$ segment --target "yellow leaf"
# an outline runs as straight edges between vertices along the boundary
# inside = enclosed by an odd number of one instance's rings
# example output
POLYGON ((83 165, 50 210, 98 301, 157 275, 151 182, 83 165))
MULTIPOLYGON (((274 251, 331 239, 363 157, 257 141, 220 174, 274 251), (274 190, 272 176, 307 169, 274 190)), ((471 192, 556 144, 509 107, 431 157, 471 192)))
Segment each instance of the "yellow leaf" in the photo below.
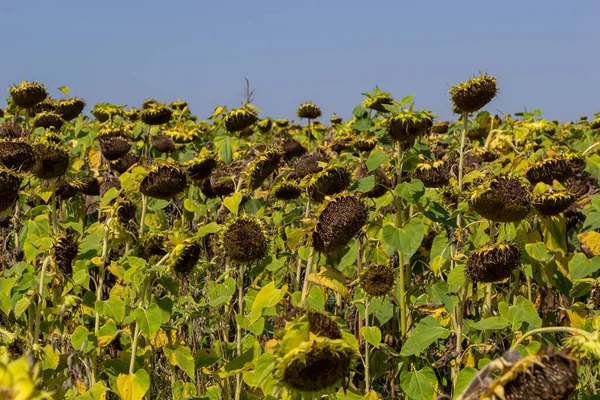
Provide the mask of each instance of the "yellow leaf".
POLYGON ((87 158, 90 165, 91 169, 96 171, 100 168, 101 162, 101 152, 93 148, 89 148, 87 158))
POLYGON ((142 400, 145 394, 150 387, 150 379, 147 372, 143 369, 139 369, 135 374, 121 374, 118 376, 117 383, 118 392, 123 400, 142 400))
POLYGON ((595 256, 600 256, 600 233, 593 231, 588 231, 590 232, 580 233, 578 236, 580 242, 583 250, 590 255, 595 256))
POLYGON ((77 390, 78 395, 83 395, 86 391, 87 390, 86 386, 84 382, 80 380, 77 380, 75 384, 76 392, 77 390))
POLYGON ((338 293, 343 297, 345 297, 348 295, 349 291, 345 284, 346 279, 345 276, 334 268, 330 268, 324 267, 320 272, 316 273, 311 273, 308 277, 309 281, 318 285, 326 287, 338 293))
POLYGON ((587 309, 583 303, 578 302, 572 305, 571 309, 566 311, 568 316, 571 323, 571 327, 582 329, 584 329, 586 324, 587 318, 587 309))
POLYGON ((93 257, 91 260, 92 263, 97 266, 101 266, 103 263, 103 261, 101 257, 93 257))

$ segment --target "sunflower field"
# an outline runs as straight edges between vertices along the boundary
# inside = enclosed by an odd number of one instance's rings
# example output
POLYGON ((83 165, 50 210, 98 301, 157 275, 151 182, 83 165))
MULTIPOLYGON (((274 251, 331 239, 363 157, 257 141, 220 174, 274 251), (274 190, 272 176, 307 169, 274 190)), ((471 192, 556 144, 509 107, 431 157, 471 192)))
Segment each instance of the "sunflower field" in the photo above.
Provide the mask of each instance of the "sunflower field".
POLYGON ((500 91, 495 76, 480 74, 451 87, 448 95, 457 120, 444 123, 410 96, 396 99, 376 86, 353 111, 348 122, 335 114, 324 125, 320 107, 307 101, 295 110, 299 122, 263 117, 259 109, 247 102, 232 110, 220 105, 205 120, 192 114, 185 100, 166 103, 147 98, 138 109, 104 102, 90 107, 62 86, 53 98, 44 84, 29 81, 10 87, 7 105, 0 112, 0 399, 127 399, 291 399, 442 399, 477 400, 594 399, 600 387, 600 116, 567 123, 543 119, 540 110, 498 116, 483 110, 500 91))

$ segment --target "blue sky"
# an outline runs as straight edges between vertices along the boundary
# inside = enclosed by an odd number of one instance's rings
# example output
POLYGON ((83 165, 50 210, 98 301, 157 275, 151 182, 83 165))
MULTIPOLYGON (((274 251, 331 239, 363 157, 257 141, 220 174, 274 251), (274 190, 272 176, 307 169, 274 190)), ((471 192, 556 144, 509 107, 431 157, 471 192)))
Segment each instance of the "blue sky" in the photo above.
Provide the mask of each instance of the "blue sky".
POLYGON ((375 1, 334 0, 182 1, 146 1, 18 0, 3 2, 0 20, 3 34, 0 86, 5 88, 20 81, 35 79, 46 84, 58 98, 57 86, 68 85, 73 94, 88 100, 87 112, 97 102, 138 105, 149 96, 167 102, 179 98, 187 100, 194 114, 206 118, 219 103, 237 107, 246 76, 256 90, 255 105, 263 110, 262 116, 293 118, 297 105, 309 100, 319 105, 327 118, 334 112, 346 117, 362 99, 361 93, 378 85, 398 98, 416 93, 416 107, 431 109, 444 119, 452 117, 447 91, 450 85, 466 79, 481 70, 497 76, 501 92, 487 109, 509 113, 541 107, 545 118, 566 120, 600 111, 600 55, 598 51, 600 0, 558 1, 554 0, 504 1, 375 1))

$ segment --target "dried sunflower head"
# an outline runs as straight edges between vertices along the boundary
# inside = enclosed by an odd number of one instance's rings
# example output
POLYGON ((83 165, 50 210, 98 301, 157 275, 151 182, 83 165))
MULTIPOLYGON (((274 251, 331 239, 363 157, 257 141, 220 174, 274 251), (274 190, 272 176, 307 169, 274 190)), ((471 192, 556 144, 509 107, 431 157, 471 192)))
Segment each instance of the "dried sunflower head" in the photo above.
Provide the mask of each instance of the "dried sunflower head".
POLYGON ((303 156, 306 152, 306 148, 300 143, 296 140, 292 138, 287 138, 283 140, 281 146, 281 150, 286 160, 290 160, 294 158, 303 156))
POLYGON ((261 133, 266 133, 270 131, 272 127, 273 123, 273 120, 269 118, 264 118, 266 119, 262 119, 256 123, 257 128, 258 128, 261 133))
POLYGON ((492 100, 496 95, 498 91, 496 78, 492 77, 485 73, 471 79, 463 83, 460 83, 452 87, 449 92, 455 108, 460 113, 469 113, 478 111, 492 100))
POLYGON ((531 207, 530 208, 531 197, 528 189, 524 182, 517 178, 505 177, 497 177, 486 182, 474 190, 469 201, 471 207, 483 217, 496 222, 516 222, 522 220, 529 214, 531 207))
POLYGON ((170 107, 175 110, 182 110, 187 107, 188 107, 188 103, 186 101, 182 100, 177 100, 170 103, 169 102, 169 107, 170 107))
POLYGON ((426 133, 432 128, 434 116, 430 111, 426 110, 417 111, 409 110, 403 110, 387 118, 387 133, 393 140, 402 143, 411 143, 420 136, 426 133))
POLYGON ((449 122, 445 121, 441 121, 436 123, 432 126, 431 132, 435 134, 444 134, 448 132, 449 124, 449 122))
POLYGON ((298 184, 292 181, 287 180, 283 180, 278 183, 274 185, 271 191, 274 197, 280 200, 287 201, 296 199, 300 197, 302 193, 302 187, 298 184))
POLYGON ((58 130, 63 126, 64 120, 57 113, 49 111, 45 111, 38 114, 33 118, 32 123, 34 127, 42 127, 46 129, 54 128, 58 130))
POLYGON ((210 185, 215 195, 220 196, 226 196, 235 192, 236 185, 239 181, 241 174, 241 166, 223 166, 213 171, 210 177, 210 185))
POLYGON ((297 110, 296 113, 297 116, 302 119, 315 119, 321 117, 321 111, 319 107, 312 103, 308 102, 300 105, 297 110))
POLYGON ((367 212, 366 208, 358 198, 348 195, 339 195, 332 198, 320 207, 315 228, 312 234, 313 245, 316 250, 324 254, 333 254, 343 250, 350 241, 360 230, 367 221, 367 212))
POLYGON ((307 175, 314 174, 319 172, 324 168, 319 164, 324 163, 326 164, 329 160, 329 156, 325 153, 320 151, 315 151, 310 153, 305 154, 296 162, 295 169, 295 173, 296 177, 301 178, 305 178, 307 175))
POLYGON ((134 165, 139 162, 139 157, 136 153, 129 152, 116 160, 110 161, 111 168, 119 173, 123 173, 125 172, 134 165))
POLYGON ((586 165, 586 161, 584 156, 578 153, 574 152, 570 152, 565 155, 565 158, 569 163, 574 172, 577 173, 581 172, 585 167, 586 165))
POLYGON ((190 178, 195 181, 200 181, 205 179, 209 177, 216 166, 216 159, 214 154, 208 153, 187 161, 183 164, 190 178))
POLYGON ((181 243, 176 245, 174 249, 171 252, 169 259, 170 266, 172 270, 179 274, 189 274, 198 262, 201 254, 201 246, 199 241, 195 238, 188 238, 181 243))
POLYGON ((172 116, 173 111, 169 108, 165 106, 156 104, 147 107, 142 110, 140 117, 143 122, 148 125, 160 125, 165 124, 169 122, 172 116))
POLYGON ((256 113, 250 109, 246 107, 241 107, 243 108, 233 110, 226 114, 223 121, 228 132, 240 132, 254 124, 258 118, 256 113))
POLYGON ((355 139, 354 143, 354 147, 360 151, 368 152, 369 151, 373 150, 376 146, 378 142, 378 138, 377 137, 373 137, 371 138, 359 138, 355 139))
POLYGON ((284 128, 288 126, 289 124, 289 120, 285 119, 278 119, 274 121, 275 125, 280 128, 284 128))
POLYGON ((57 108, 57 102, 54 98, 48 97, 45 99, 37 104, 32 108, 35 114, 41 113, 44 112, 55 112, 57 108))
POLYGON ((369 172, 367 167, 365 163, 361 163, 357 169, 355 173, 355 179, 361 179, 369 176, 373 176, 375 180, 375 185, 372 189, 362 195, 365 197, 372 198, 378 198, 384 195, 388 190, 388 188, 392 188, 393 184, 391 180, 386 173, 383 167, 379 167, 373 171, 369 172))
POLYGON ((351 177, 350 171, 346 167, 339 164, 335 164, 327 167, 321 171, 311 176, 306 185, 308 194, 312 201, 320 203, 324 200, 326 196, 330 196, 341 192, 349 186, 351 177))
POLYGON ((7 121, 7 122, 0 124, 0 139, 17 139, 22 137, 23 132, 23 128, 16 122, 11 121, 7 121))
POLYGON ((246 184, 249 190, 254 190, 259 188, 262 184, 272 173, 276 171, 279 165, 281 157, 281 153, 277 150, 273 149, 269 149, 260 154, 248 167, 246 171, 246 184))
POLYGON ((362 271, 359 277, 359 284, 363 291, 372 296, 382 296, 387 294, 394 287, 395 275, 394 270, 390 264, 371 264, 362 271))
POLYGON ((520 267, 520 253, 519 249, 515 244, 507 243, 499 243, 492 245, 485 245, 477 249, 470 254, 466 266, 465 273, 472 281, 489 283, 490 282, 497 282, 509 277, 514 269, 520 267))
POLYGON ((103 155, 107 160, 112 161, 119 159, 129 152, 131 148, 131 133, 126 127, 114 127, 106 126, 99 130, 97 134, 97 138, 99 142, 101 151, 103 155))
POLYGON ((449 167, 448 163, 442 160, 432 162, 426 161, 417 165, 413 176, 422 181, 426 188, 439 188, 448 185, 450 180, 449 167))
POLYGON ((132 231, 134 228, 136 223, 135 218, 137 209, 135 203, 125 196, 119 196, 114 201, 110 209, 113 233, 121 237, 123 233, 132 231))
POLYGON ((140 113, 139 109, 135 108, 133 108, 125 112, 125 116, 130 122, 134 122, 140 119, 140 113))
POLYGON ((25 109, 30 109, 47 98, 48 94, 46 87, 42 84, 35 82, 30 83, 23 80, 19 86, 12 86, 9 90, 10 95, 14 103, 18 106, 25 109))
POLYGON ((342 134, 337 137, 331 142, 330 147, 335 153, 340 153, 344 150, 349 149, 353 146, 355 138, 349 134, 342 134))
POLYGON ((100 188, 99 184, 98 179, 92 176, 89 176, 84 178, 78 179, 74 184, 78 189, 82 193, 89 196, 95 196, 100 194, 100 188))
POLYGON ((84 100, 80 98, 75 97, 75 98, 66 99, 58 101, 56 105, 56 111, 64 120, 69 121, 74 119, 78 117, 84 109, 86 104, 84 100))
POLYGON ((568 160, 562 157, 550 157, 537 162, 526 172, 527 179, 533 184, 540 182, 543 182, 551 185, 554 180, 563 181, 573 175, 574 172, 568 160))
POLYGON ((330 121, 333 127, 334 126, 341 124, 343 120, 341 116, 338 116, 338 115, 334 113, 332 117, 331 116, 330 121))
POLYGON ((22 182, 22 178, 14 172, 6 167, 0 166, 0 193, 2 194, 0 197, 0 212, 12 207, 19 197, 19 189, 22 182))
POLYGON ((239 263, 247 263, 255 261, 263 257, 267 250, 267 239, 264 228, 261 221, 253 216, 248 215, 239 217, 231 221, 224 229, 221 235, 221 244, 227 256, 232 260, 239 263))
POLYGON ((33 146, 33 150, 35 157, 35 163, 32 170, 33 174, 38 178, 47 179, 57 178, 65 174, 69 166, 70 159, 68 150, 61 145, 45 140, 42 138, 33 146))
POLYGON ((283 313, 278 315, 274 322, 274 328, 278 331, 284 329, 287 323, 293 323, 299 319, 304 318, 308 320, 310 333, 316 336, 324 337, 330 339, 342 339, 342 333, 339 325, 330 315, 316 311, 307 310, 297 307, 288 307, 283 313))
POLYGON ((103 123, 117 116, 123 116, 125 113, 123 109, 125 107, 107 103, 97 103, 91 111, 91 114, 94 115, 99 122, 103 123))
POLYGON ((576 196, 572 193, 568 191, 558 191, 551 193, 542 193, 534 196, 532 203, 533 207, 542 215, 547 216, 558 215, 564 211, 575 202, 576 196))
POLYGON ((388 112, 384 106, 385 105, 390 105, 393 103, 393 99, 389 93, 386 92, 382 92, 377 95, 373 97, 366 98, 363 102, 363 107, 370 109, 380 112, 388 112))
POLYGON ((151 135, 150 139, 152 147, 159 152, 164 153, 173 153, 176 149, 176 144, 174 140, 170 137, 162 133, 158 133, 160 134, 155 134, 151 135))
POLYGON ((69 276, 72 274, 72 263, 78 252, 78 246, 73 236, 62 233, 54 238, 51 250, 52 260, 58 269, 63 274, 69 276))
POLYGON ((24 140, 20 139, 0 139, 0 165, 16 171, 28 171, 35 165, 35 155, 32 146, 24 140))
POLYGON ((173 198, 184 190, 187 186, 186 172, 176 164, 172 163, 160 163, 153 166, 148 172, 140 184, 140 192, 145 195, 150 197, 167 200, 173 198))

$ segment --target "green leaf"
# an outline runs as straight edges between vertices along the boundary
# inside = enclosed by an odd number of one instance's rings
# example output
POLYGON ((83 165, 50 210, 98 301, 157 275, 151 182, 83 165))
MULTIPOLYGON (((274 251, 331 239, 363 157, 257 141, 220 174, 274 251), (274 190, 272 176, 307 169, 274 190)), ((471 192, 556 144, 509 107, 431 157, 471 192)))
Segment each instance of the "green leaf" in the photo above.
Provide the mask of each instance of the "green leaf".
POLYGON ((366 115, 368 112, 365 108, 365 107, 361 105, 357 105, 353 110, 352 113, 354 117, 360 118, 366 115))
POLYGON ((80 325, 76 328, 71 336, 71 343, 73 347, 76 351, 81 351, 86 353, 93 350, 96 338, 92 333, 91 334, 85 326, 80 325))
POLYGON ((430 367, 426 367, 417 371, 403 371, 400 376, 400 385, 402 389, 411 400, 421 400, 425 399, 430 400, 434 399, 437 390, 438 382, 434 372, 430 367))
POLYGON ((239 210, 239 205, 240 205, 243 198, 243 196, 242 192, 238 192, 233 195, 228 197, 223 200, 223 203, 227 209, 235 215, 237 215, 239 210))
POLYGON ((364 193, 368 192, 374 188, 376 184, 375 178, 371 175, 364 178, 362 178, 357 181, 356 182, 355 186, 357 186, 351 191, 354 193, 358 192, 360 193, 364 193))
POLYGON ((568 264, 569 271, 572 279, 576 280, 589 277, 594 273, 600 269, 600 257, 595 257, 588 259, 586 255, 582 253, 576 253, 573 257, 568 264))
POLYGON ((428 316, 419 322, 415 328, 411 332, 410 336, 403 345, 401 351, 401 355, 406 356, 416 355, 419 354, 428 348, 433 343, 440 339, 446 339, 452 332, 448 329, 440 327, 439 321, 432 317, 428 316))
POLYGON ((213 307, 217 307, 226 304, 231 298, 235 292, 236 288, 236 283, 233 278, 229 277, 222 283, 217 283, 211 280, 208 284, 208 298, 212 300, 208 304, 213 307))
POLYGON ((389 161, 390 156, 386 153, 379 149, 375 149, 370 153, 369 157, 366 162, 366 165, 369 172, 371 172, 375 170, 379 167, 389 161))
MULTIPOLYGON (((516 304, 509 307, 507 315, 502 315, 509 320, 512 326, 513 330, 519 330, 522 326, 523 322, 527 322, 530 329, 540 328, 542 325, 542 321, 533 303, 527 299, 521 296, 519 296, 516 304)), ((502 301, 499 305, 499 309, 501 313, 506 306, 505 303, 501 308, 502 301)))
POLYGON ((385 243, 401 252, 404 258, 404 262, 408 262, 412 256, 416 253, 420 246, 425 234, 425 227, 422 221, 418 218, 414 218, 401 229, 397 229, 391 224, 385 225, 383 229, 383 239, 385 243))
POLYGON ((52 346, 48 344, 44 348, 43 353, 44 351, 44 356, 43 360, 41 364, 42 370, 54 370, 58 367, 59 363, 60 354, 58 350, 54 350, 52 346))
POLYGON ((69 91, 69 87, 67 86, 62 86, 57 89, 63 93, 63 94, 68 95, 69 91))
MULTIPOLYGON (((203 226, 198 229, 197 233, 199 237, 202 237, 219 232, 221 230, 221 226, 215 222, 210 223, 203 226)), ((239 202, 238 205, 239 207, 239 202)))
POLYGON ((250 348, 240 355, 232 360, 223 367, 223 373, 218 374, 223 378, 235 375, 243 371, 251 369, 251 363, 254 357, 254 349, 250 348))
MULTIPOLYGON (((354 241, 348 252, 344 255, 337 266, 337 269, 343 272, 348 269, 355 265, 357 258, 357 241, 354 241)), ((355 273, 351 271, 348 275, 355 273)))
POLYGON ((415 95, 413 94, 411 95, 406 96, 403 98, 398 102, 396 102, 397 106, 400 107, 405 107, 409 105, 413 100, 415 95))
POLYGON ((332 267, 324 267, 317 273, 312 273, 306 278, 311 282, 328 288, 338 293, 343 297, 347 296, 349 291, 345 284, 346 279, 344 275, 332 267))
POLYGON ((566 219, 563 214, 551 217, 543 218, 541 224, 541 229, 545 245, 550 251, 559 251, 567 255, 567 248, 566 219))
POLYGON ((139 325, 142 332, 150 338, 152 338, 158 331, 160 327, 162 316, 161 310, 157 304, 153 302, 147 309, 141 308, 137 308, 134 312, 134 316, 136 321, 139 325))
POLYGON ((396 186, 396 191, 399 196, 403 198, 411 204, 416 204, 419 200, 425 193, 425 186, 419 179, 413 179, 409 182, 404 182, 396 186))
POLYGON ((253 323, 257 321, 262 315, 263 309, 274 306, 282 300, 284 296, 287 292, 288 286, 284 285, 281 289, 277 289, 274 280, 261 289, 257 295, 253 303, 249 318, 250 322, 253 323))
POLYGON ((532 243, 525 244, 525 249, 528 255, 532 258, 536 260, 541 262, 545 262, 550 259, 550 255, 546 246, 543 242, 532 243))
POLYGON ((149 389, 150 387, 150 379, 145 369, 140 369, 134 374, 120 374, 117 379, 117 388, 119 394, 123 400, 141 400, 149 389))
POLYGON ((241 314, 236 314, 236 320, 237 324, 242 328, 251 332, 255 335, 261 335, 264 329, 265 322, 265 318, 261 316, 257 321, 251 322, 249 318, 241 314))
POLYGON ((510 322, 506 318, 494 316, 494 317, 485 318, 477 322, 472 325, 473 328, 479 330, 498 330, 503 329, 509 326, 510 322))
POLYGON ((115 319, 115 320, 119 322, 123 321, 125 314, 125 304, 123 300, 115 295, 111 295, 109 299, 105 301, 107 307, 108 315, 115 319))
POLYGON ((469 367, 465 367, 460 371, 456 381, 454 393, 461 394, 470 384, 476 376, 478 372, 475 368, 469 367))
POLYGON ((31 299, 27 297, 24 297, 17 302, 14 308, 14 313, 17 318, 19 318, 25 311, 29 306, 31 302, 31 299))
POLYGON ((116 326, 114 322, 109 320, 105 325, 100 328, 97 335, 97 341, 100 346, 105 346, 114 340, 119 333, 119 331, 116 326))
POLYGON ((167 358, 168 358, 172 365, 176 365, 180 367, 192 380, 195 380, 195 365, 194 358, 189 347, 180 345, 175 348, 165 347, 163 350, 167 358))
POLYGON ((360 332, 364 339, 375 348, 379 348, 381 342, 382 336, 381 332, 379 328, 375 326, 370 326, 368 327, 364 326, 360 328, 360 332))

